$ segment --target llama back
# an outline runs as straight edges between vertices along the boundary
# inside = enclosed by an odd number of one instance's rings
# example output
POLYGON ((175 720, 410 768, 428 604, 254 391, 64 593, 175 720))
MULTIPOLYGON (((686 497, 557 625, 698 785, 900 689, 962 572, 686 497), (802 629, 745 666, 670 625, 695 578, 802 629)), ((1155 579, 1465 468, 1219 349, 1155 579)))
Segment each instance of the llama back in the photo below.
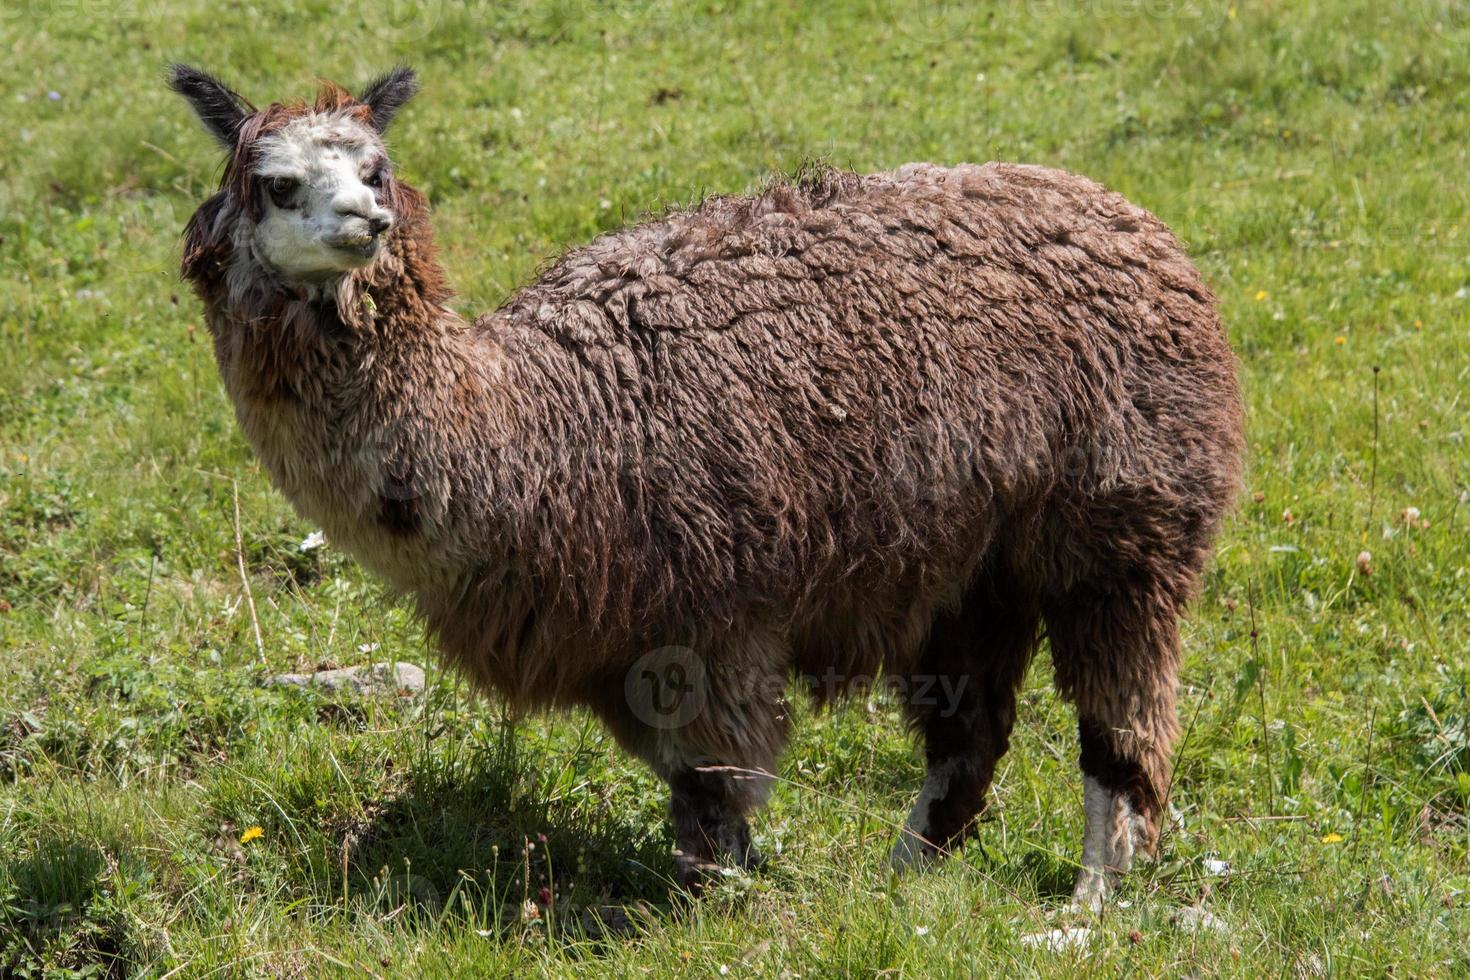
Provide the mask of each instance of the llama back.
POLYGON ((1202 548, 1234 483, 1239 419, 1232 361, 1209 294, 1173 236, 1152 216, 1084 178, 1035 167, 914 165, 871 177, 824 170, 749 198, 721 198, 600 239, 567 255, 477 328, 504 351, 511 388, 536 393, 522 406, 525 442, 558 447, 559 459, 538 458, 539 492, 527 499, 518 548, 536 589, 564 604, 557 618, 663 640, 740 621, 779 620, 797 635, 836 628, 918 639, 928 610, 957 592, 988 548, 1003 547, 1023 566, 1054 582, 1081 580, 1118 551, 1079 534, 1089 502, 1105 499, 1198 510, 1202 548), (1179 446, 1201 450, 1181 463, 1179 446))

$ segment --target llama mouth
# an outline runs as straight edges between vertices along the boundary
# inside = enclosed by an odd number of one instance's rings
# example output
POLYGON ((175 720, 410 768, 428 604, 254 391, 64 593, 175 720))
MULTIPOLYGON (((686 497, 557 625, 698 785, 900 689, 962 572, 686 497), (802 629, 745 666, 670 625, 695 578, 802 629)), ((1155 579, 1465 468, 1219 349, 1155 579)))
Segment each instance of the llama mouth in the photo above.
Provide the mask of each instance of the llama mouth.
POLYGON ((349 253, 362 258, 371 258, 377 250, 379 241, 378 236, 367 234, 343 236, 330 240, 326 243, 336 250, 349 253))

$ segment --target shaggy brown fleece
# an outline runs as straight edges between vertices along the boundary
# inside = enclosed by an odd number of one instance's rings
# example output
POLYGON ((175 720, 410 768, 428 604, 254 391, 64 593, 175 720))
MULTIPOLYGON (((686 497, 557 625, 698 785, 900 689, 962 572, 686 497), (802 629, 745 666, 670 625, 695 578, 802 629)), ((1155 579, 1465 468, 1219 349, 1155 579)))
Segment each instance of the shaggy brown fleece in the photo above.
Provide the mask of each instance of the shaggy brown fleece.
MULTIPOLYGON (((308 107, 272 106, 242 126, 222 188, 189 222, 182 269, 205 303, 220 369, 243 427, 278 488, 334 541, 413 598, 446 657, 518 706, 588 705, 673 784, 682 865, 690 875, 718 859, 754 860, 743 815, 760 801, 768 781, 711 765, 769 771, 785 737, 784 683, 794 671, 821 697, 876 676, 964 679, 946 711, 915 698, 909 713, 927 739, 934 790, 917 822, 927 850, 948 847, 969 829, 1015 718, 1014 692, 1046 620, 1061 691, 1078 704, 1086 770, 1156 826, 1175 735, 1176 618, 1191 594, 1238 479, 1242 420, 1233 361, 1210 294, 1176 240, 1159 220, 1088 179, 1033 166, 916 164, 869 176, 822 169, 748 197, 722 197, 607 235, 568 253, 498 310, 467 323, 449 310, 421 195, 397 181, 383 189, 398 220, 381 257, 322 296, 291 288, 236 253, 237 231, 259 199, 248 168, 252 141, 308 107), (638 706, 645 681, 661 709, 670 695, 696 707, 674 725, 638 706)), ((361 111, 333 94, 315 111, 361 111)))

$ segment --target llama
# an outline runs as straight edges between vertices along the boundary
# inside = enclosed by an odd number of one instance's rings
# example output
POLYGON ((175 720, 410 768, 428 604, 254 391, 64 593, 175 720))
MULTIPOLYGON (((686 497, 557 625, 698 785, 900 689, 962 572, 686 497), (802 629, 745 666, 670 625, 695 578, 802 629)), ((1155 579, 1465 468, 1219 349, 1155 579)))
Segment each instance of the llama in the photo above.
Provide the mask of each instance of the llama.
POLYGON ((568 252, 496 310, 469 321, 450 309, 422 195, 394 175, 383 134, 418 82, 401 67, 353 95, 326 83, 313 101, 255 107, 203 71, 175 65, 170 81, 228 153, 221 186, 188 221, 181 269, 204 305, 222 381, 263 467, 297 511, 412 601, 445 660, 519 709, 586 707, 668 783, 678 876, 693 891, 722 865, 757 865, 747 818, 765 800, 787 729, 789 679, 825 700, 879 675, 898 682, 909 722, 923 739, 928 775, 890 857, 899 869, 929 864, 970 835, 1015 720, 1017 689, 1046 626, 1058 690, 1077 707, 1086 827, 1074 901, 1096 910, 1137 855, 1153 853, 1170 780, 1181 616, 1239 480, 1243 422, 1233 360, 1210 293, 1172 234, 1155 217, 1082 177, 1034 166, 913 164, 868 176, 826 169, 655 217, 568 252))

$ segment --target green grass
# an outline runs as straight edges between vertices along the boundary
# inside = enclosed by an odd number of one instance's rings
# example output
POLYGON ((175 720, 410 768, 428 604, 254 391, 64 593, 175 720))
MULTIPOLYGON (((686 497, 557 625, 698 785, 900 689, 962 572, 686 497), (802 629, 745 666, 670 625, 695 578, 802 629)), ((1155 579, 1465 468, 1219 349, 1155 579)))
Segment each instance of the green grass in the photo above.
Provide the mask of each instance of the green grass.
POLYGON ((0 975, 496 975, 542 971, 669 975, 1043 973, 1464 975, 1470 968, 1470 501, 1470 196, 1470 6, 1457 0, 1286 3, 1009 0, 982 12, 963 4, 663 2, 612 9, 579 0, 541 4, 438 0, 385 24, 369 3, 15 2, 0 12, 0 266, 0 975), (749 188, 814 156, 862 170, 917 160, 1021 160, 1087 172, 1153 210, 1178 231, 1217 290, 1242 367, 1249 414, 1249 484, 1188 627, 1182 706, 1187 727, 1162 862, 1134 876, 1083 952, 1036 949, 1021 937, 1078 922, 1064 908, 1082 823, 1070 709, 1051 692, 1045 656, 1028 678, 1021 721, 978 843, 934 875, 890 881, 885 851, 920 779, 920 761, 888 704, 803 717, 756 839, 775 859, 762 875, 730 881, 693 910, 670 902, 662 791, 583 716, 511 720, 437 671, 424 698, 345 703, 258 686, 263 673, 386 657, 430 661, 419 626, 341 554, 297 550, 307 532, 254 463, 216 379, 196 304, 175 276, 179 230, 219 175, 219 155, 160 75, 175 58, 204 63, 259 100, 307 93, 317 75, 357 83, 400 59, 418 65, 426 87, 393 132, 402 172, 431 195, 447 263, 466 311, 496 304, 558 250, 664 204, 749 188), (233 494, 238 490, 247 565, 268 664, 261 666, 236 566, 233 494), (1172 913, 1197 904, 1222 918, 1229 934, 1181 930, 1172 913))

